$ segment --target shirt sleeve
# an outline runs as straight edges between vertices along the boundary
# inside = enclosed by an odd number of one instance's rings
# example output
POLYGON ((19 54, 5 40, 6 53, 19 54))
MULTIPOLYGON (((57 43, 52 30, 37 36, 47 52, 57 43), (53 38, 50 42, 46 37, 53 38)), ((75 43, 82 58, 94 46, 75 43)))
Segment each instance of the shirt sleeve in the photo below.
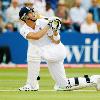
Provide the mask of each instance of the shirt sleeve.
POLYGON ((82 24, 80 29, 81 33, 86 33, 86 28, 84 24, 82 24))
POLYGON ((20 34, 26 39, 26 37, 30 32, 30 30, 28 29, 23 28, 20 30, 20 34))
POLYGON ((98 28, 96 23, 94 29, 95 29, 95 33, 98 33, 98 28))
POLYGON ((47 33, 48 36, 52 36, 53 34, 53 33, 52 29, 49 29, 49 31, 47 33))

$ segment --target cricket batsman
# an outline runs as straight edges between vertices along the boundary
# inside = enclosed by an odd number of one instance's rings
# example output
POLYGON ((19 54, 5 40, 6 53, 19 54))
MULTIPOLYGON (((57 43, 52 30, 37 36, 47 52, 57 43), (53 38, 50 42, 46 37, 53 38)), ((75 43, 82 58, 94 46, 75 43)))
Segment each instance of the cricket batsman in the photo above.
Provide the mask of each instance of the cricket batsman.
POLYGON ((43 58, 46 62, 47 62, 49 71, 55 83, 54 89, 57 90, 70 90, 79 89, 85 87, 95 86, 97 90, 100 90, 100 75, 94 75, 90 77, 88 75, 84 75, 84 77, 66 78, 65 70, 64 67, 63 62, 66 56, 66 50, 63 44, 61 43, 60 38, 59 31, 61 26, 61 22, 59 18, 43 18, 39 17, 39 16, 35 10, 27 7, 22 7, 19 13, 20 20, 21 19, 25 24, 21 27, 20 32, 20 34, 27 40, 28 40, 27 60, 28 66, 28 72, 26 84, 22 87, 19 88, 20 91, 34 91, 39 90, 39 84, 37 78, 39 75, 40 68, 40 64, 43 58))

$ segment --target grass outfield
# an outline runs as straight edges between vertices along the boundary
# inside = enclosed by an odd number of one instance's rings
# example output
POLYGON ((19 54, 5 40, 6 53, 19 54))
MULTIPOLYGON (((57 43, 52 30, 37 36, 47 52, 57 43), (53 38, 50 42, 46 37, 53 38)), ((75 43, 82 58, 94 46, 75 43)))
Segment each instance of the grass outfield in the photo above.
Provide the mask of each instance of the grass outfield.
MULTIPOLYGON (((40 74, 41 78, 40 83, 40 91, 25 92, 21 91, 17 91, 17 89, 21 86, 23 86, 26 80, 27 69, 25 68, 11 68, 13 69, 9 68, 11 69, 0 69, 0 100, 100 100, 100 93, 99 91, 95 91, 95 88, 87 88, 75 91, 53 91, 53 88, 54 82, 51 78, 47 68, 41 68, 41 72, 40 74)), ((93 75, 94 74, 100 74, 100 69, 98 68, 75 68, 77 69, 73 68, 70 68, 66 69, 66 75, 68 72, 68 77, 79 76, 83 76, 85 74, 93 75)))

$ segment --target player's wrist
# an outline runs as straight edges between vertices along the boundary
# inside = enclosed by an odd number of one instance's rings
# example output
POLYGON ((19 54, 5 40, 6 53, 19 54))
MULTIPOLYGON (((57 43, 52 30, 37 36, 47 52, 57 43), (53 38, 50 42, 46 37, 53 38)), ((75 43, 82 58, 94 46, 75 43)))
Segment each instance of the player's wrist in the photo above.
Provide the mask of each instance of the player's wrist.
POLYGON ((54 36, 57 36, 58 34, 57 30, 53 31, 54 36))
POLYGON ((54 36, 56 35, 53 35, 53 39, 56 41, 60 40, 60 35, 54 36))

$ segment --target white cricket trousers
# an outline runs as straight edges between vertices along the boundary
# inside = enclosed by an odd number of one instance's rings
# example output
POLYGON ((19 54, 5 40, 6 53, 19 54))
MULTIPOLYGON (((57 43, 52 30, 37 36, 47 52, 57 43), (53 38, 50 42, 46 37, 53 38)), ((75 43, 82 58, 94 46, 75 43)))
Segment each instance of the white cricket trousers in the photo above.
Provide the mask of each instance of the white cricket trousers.
POLYGON ((63 63, 64 59, 66 56, 66 50, 63 44, 61 43, 59 44, 53 44, 47 45, 41 48, 41 50, 40 51, 42 52, 39 52, 39 51, 40 50, 36 48, 35 50, 37 49, 37 50, 38 51, 34 51, 35 52, 35 56, 33 58, 32 56, 32 52, 33 52, 32 49, 31 48, 31 52, 29 49, 28 52, 28 72, 27 83, 31 84, 31 85, 35 84, 37 80, 36 79, 39 74, 40 68, 40 59, 39 54, 41 54, 41 58, 45 59, 47 62, 49 71, 53 79, 57 85, 62 86, 66 86, 68 83, 66 77, 65 71, 63 63), (38 53, 37 55, 36 57, 36 53, 38 53))
POLYGON ((50 73, 52 77, 55 82, 55 84, 59 86, 64 87, 68 85, 68 81, 66 77, 65 69, 64 68, 63 61, 51 62, 48 61, 48 68, 50 73))
POLYGON ((43 48, 42 49, 42 56, 45 60, 46 59, 48 66, 49 71, 53 79, 58 86, 67 86, 68 82, 68 80, 67 80, 65 71, 63 62, 66 56, 66 50, 63 44, 61 43, 59 44, 53 44, 46 46, 43 48))

